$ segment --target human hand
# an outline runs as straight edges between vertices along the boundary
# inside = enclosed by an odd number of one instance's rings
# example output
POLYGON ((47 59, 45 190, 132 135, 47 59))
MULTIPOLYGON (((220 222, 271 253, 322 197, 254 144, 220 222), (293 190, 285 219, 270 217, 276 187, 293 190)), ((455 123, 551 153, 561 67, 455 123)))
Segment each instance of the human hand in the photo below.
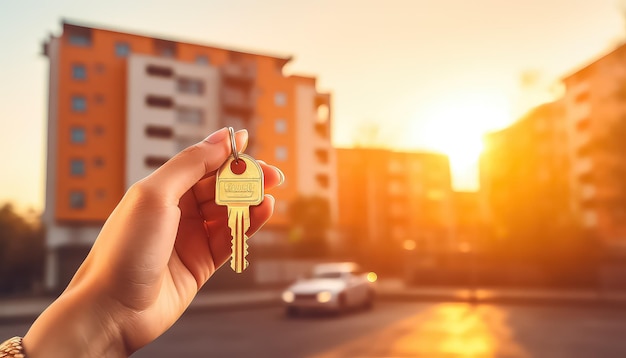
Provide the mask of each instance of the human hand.
MULTIPOLYGON (((204 283, 230 257, 231 249, 226 207, 215 205, 215 172, 231 153, 228 131, 225 127, 199 143, 184 150, 150 175, 132 186, 106 221, 91 251, 64 292, 35 322, 24 338, 24 346, 30 358, 53 356, 76 357, 127 356, 155 339, 169 328, 183 313, 204 283)), ((260 205, 250 208, 251 224, 248 237, 256 231, 272 216, 274 201, 272 195, 265 195, 265 199, 260 205)), ((265 188, 271 188, 282 183, 283 175, 277 168, 260 162, 265 178, 265 188)), ((241 152, 247 142, 247 131, 238 131, 236 135, 237 148, 241 152)))

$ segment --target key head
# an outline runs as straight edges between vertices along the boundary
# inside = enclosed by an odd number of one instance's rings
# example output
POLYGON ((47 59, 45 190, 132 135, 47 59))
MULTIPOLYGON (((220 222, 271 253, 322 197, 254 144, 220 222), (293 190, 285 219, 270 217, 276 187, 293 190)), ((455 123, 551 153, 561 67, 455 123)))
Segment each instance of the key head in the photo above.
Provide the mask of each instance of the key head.
POLYGON ((215 202, 219 205, 258 205, 263 201, 264 195, 264 179, 262 169, 255 159, 245 154, 239 154, 239 162, 235 163, 234 157, 229 157, 216 173, 216 191, 215 202))

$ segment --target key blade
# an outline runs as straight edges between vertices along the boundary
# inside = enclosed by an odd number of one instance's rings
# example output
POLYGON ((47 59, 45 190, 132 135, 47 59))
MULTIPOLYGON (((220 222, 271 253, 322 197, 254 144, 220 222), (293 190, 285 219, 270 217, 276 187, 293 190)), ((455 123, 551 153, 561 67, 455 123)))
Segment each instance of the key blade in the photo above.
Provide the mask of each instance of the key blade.
POLYGON ((231 268, 237 273, 242 273, 248 266, 248 262, 246 258, 248 251, 247 237, 246 233, 250 226, 249 211, 249 206, 229 206, 229 218, 228 223, 231 230, 231 237, 232 235, 231 246, 232 250, 231 257, 231 268))

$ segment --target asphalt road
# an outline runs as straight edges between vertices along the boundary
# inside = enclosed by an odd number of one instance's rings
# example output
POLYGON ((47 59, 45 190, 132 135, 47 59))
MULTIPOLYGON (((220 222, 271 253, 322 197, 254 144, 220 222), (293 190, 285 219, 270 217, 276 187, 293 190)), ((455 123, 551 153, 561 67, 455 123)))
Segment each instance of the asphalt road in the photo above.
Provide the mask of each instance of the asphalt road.
MULTIPOLYGON (((424 357, 432 358, 443 357, 626 357, 626 310, 580 307, 565 307, 494 305, 472 305, 464 303, 380 303, 374 310, 367 312, 355 312, 340 317, 313 315, 288 320, 280 308, 270 308, 220 312, 189 312, 169 331, 150 345, 133 355, 134 358, 185 357, 424 357)), ((0 338, 25 333, 27 324, 0 324, 0 338)))

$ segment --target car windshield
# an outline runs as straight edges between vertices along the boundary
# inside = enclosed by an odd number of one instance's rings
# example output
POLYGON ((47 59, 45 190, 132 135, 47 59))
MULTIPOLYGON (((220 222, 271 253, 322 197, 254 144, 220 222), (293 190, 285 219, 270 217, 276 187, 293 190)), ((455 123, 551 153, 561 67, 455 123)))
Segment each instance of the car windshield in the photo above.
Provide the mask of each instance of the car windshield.
POLYGON ((342 273, 340 272, 318 272, 320 273, 315 273, 313 276, 316 278, 325 278, 338 279, 342 277, 342 273))

